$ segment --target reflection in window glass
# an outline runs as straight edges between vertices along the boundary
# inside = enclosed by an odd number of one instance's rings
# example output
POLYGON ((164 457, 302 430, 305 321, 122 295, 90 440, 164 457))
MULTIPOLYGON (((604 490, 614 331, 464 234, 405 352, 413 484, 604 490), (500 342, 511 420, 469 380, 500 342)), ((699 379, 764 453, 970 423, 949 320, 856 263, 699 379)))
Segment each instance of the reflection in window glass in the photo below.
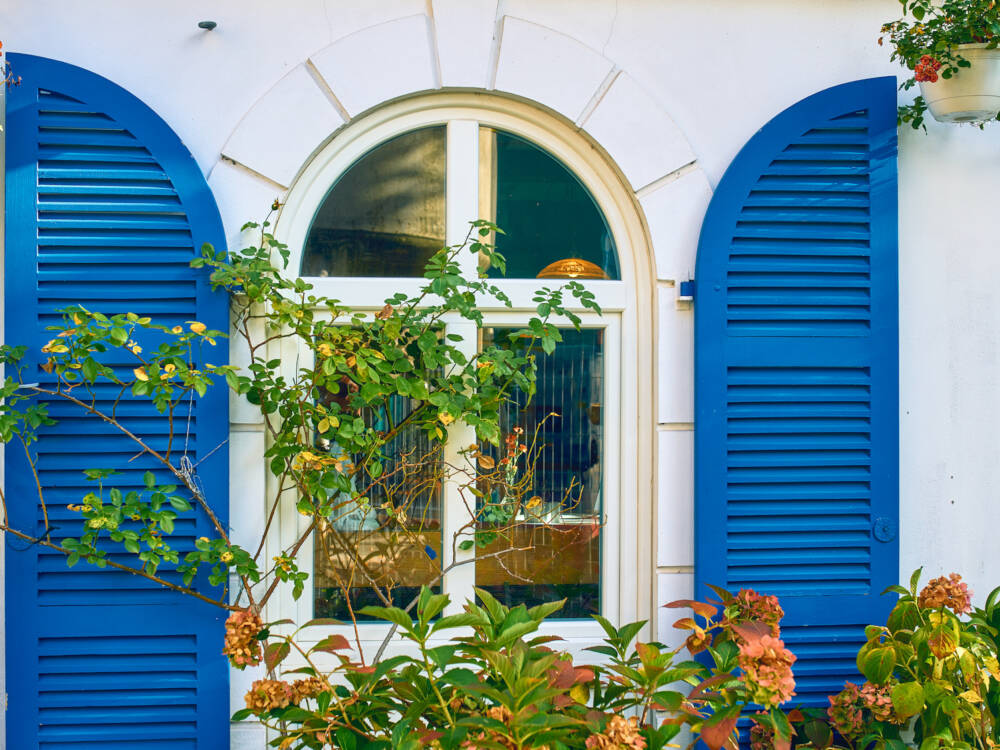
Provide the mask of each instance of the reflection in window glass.
MULTIPOLYGON (((507 436, 519 426, 529 441, 537 432, 540 449, 531 496, 540 498, 523 523, 479 552, 484 556, 506 549, 515 550, 501 556, 487 557, 476 561, 476 583, 510 607, 522 603, 531 606, 566 597, 567 603, 558 617, 581 618, 600 613, 600 567, 601 541, 604 372, 602 330, 562 330, 563 341, 552 355, 538 357, 537 393, 530 402, 522 392, 514 392, 512 402, 501 417, 501 431, 507 436)), ((484 345, 510 346, 508 335, 515 329, 487 328, 484 332, 484 345)))
POLYGON ((425 262, 445 244, 445 126, 438 126, 410 132, 377 146, 352 166, 334 185, 317 212, 307 238, 301 269, 302 276, 340 276, 403 277, 422 276, 425 262))
MULTIPOLYGON (((480 212, 487 218, 494 217, 495 223, 506 232, 496 238, 498 249, 507 259, 506 278, 535 278, 553 263, 572 260, 585 261, 573 267, 584 269, 584 278, 620 279, 616 249, 609 229, 602 214, 588 191, 564 165, 541 148, 512 134, 482 128, 480 147, 480 212)), ((490 276, 501 276, 495 269, 490 269, 490 276)))
MULTIPOLYGON (((406 607, 422 585, 432 585, 437 590, 441 551, 441 454, 419 429, 403 427, 396 438, 387 445, 381 463, 382 473, 374 480, 364 468, 356 473, 351 483, 368 502, 356 502, 344 493, 341 505, 316 536, 314 552, 314 617, 331 617, 350 622, 351 608, 358 620, 369 619, 356 615, 357 611, 366 605, 386 606, 379 592, 397 606, 406 607), (345 594, 348 590, 350 598, 350 609, 345 594)), ((361 414, 368 425, 379 430, 387 430, 402 422, 416 405, 412 400, 396 396, 391 399, 387 411, 361 414)), ((316 446, 342 462, 342 471, 352 472, 359 457, 344 455, 337 445, 321 439, 316 446)))

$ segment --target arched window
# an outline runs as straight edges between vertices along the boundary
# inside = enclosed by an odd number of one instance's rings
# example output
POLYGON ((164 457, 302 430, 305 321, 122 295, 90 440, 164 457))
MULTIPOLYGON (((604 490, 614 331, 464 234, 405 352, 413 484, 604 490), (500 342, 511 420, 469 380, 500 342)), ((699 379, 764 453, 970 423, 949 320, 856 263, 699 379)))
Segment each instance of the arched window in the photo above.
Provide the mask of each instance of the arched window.
MULTIPOLYGON (((318 291, 356 309, 378 310, 389 295, 419 289, 424 263, 438 248, 462 242, 473 219, 494 220, 507 233, 495 239, 509 266, 503 276, 470 254, 460 257, 468 276, 483 271, 513 300, 512 309, 491 298, 479 301, 486 319, 482 330, 463 320, 446 324, 470 355, 491 341, 507 341, 506 330, 522 326, 534 312, 533 292, 572 277, 588 286, 604 313, 581 311, 582 329, 578 332, 565 320, 563 345, 539 363, 538 393, 525 410, 523 397, 503 417, 503 430, 532 429, 549 412, 561 415, 543 426, 543 449, 533 489, 547 509, 546 524, 561 533, 536 532, 527 552, 511 553, 500 566, 489 554, 449 572, 441 586, 460 605, 479 585, 510 605, 566 598, 561 635, 591 637, 595 625, 588 615, 602 614, 618 621, 646 608, 635 593, 638 562, 652 545, 632 538, 623 548, 622 528, 635 529, 637 468, 635 327, 632 323, 623 348, 623 324, 633 321, 634 267, 622 262, 619 246, 635 239, 611 194, 617 183, 613 171, 593 169, 594 149, 575 131, 547 116, 526 118, 513 115, 510 101, 501 108, 481 106, 487 97, 451 95, 422 102, 397 104, 349 126, 318 153, 296 181, 276 228, 292 251, 291 268, 314 283, 318 291), (578 486, 579 501, 569 508, 559 497, 570 484, 578 486)), ((394 576, 413 591, 433 578, 452 555, 474 557, 477 550, 453 550, 449 541, 469 517, 462 500, 448 484, 420 499, 419 544, 394 558, 394 576)), ((299 617, 344 617, 346 606, 332 581, 329 549, 315 549, 312 593, 297 604, 299 617)), ((378 532, 361 519, 347 519, 328 533, 347 532, 355 545, 379 546, 378 532)), ((470 428, 452 424, 443 461, 458 463, 457 451, 475 441, 470 428)), ((378 602, 363 581, 350 594, 354 606, 378 602)), ((362 624, 362 639, 378 640, 382 625, 362 624)), ((301 522, 289 514, 281 538, 292 538, 301 522)), ((289 362, 309 354, 287 352, 289 362)))

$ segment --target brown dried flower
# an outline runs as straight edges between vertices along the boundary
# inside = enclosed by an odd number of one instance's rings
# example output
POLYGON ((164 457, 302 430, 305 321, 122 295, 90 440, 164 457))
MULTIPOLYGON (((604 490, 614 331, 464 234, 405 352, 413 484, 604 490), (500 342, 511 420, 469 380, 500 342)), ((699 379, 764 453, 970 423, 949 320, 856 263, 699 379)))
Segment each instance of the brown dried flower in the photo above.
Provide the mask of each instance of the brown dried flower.
POLYGON ((293 702, 297 704, 308 698, 313 698, 325 691, 331 690, 329 684, 321 678, 312 676, 307 678, 298 680, 292 684, 293 702))
POLYGON ((957 573, 952 573, 947 577, 941 576, 930 581, 919 594, 918 603, 921 608, 937 609, 943 607, 949 608, 957 615, 970 613, 972 609, 971 600, 972 593, 957 573))
POLYGON ((239 669, 260 664, 262 657, 261 645, 257 637, 263 627, 263 623, 257 613, 248 609, 231 613, 226 622, 226 631, 223 654, 228 656, 231 664, 239 669))
POLYGON ((294 698, 292 686, 280 680, 261 679, 253 682, 251 689, 245 696, 246 707, 256 714, 262 714, 272 709, 283 708, 291 704, 294 698))
MULTIPOLYGON (((513 750, 517 747, 516 743, 492 729, 480 732, 463 742, 462 747, 468 750, 479 750, 487 747, 492 748, 501 747, 513 750)), ((504 706, 491 706, 486 711, 486 716, 507 725, 514 715, 504 706)), ((539 746, 538 750, 548 750, 548 745, 539 746)))
POLYGON ((594 734, 587 738, 585 745, 588 750, 644 750, 646 746, 645 738, 641 735, 638 720, 634 717, 626 718, 616 715, 610 718, 603 732, 594 734))

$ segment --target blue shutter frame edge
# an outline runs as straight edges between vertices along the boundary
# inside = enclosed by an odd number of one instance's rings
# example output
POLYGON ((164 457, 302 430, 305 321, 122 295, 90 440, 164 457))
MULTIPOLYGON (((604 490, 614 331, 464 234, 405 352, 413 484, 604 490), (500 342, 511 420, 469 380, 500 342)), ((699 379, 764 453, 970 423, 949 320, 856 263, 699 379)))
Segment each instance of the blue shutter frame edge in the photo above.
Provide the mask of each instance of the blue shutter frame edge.
MULTIPOLYGON (((882 471, 872 475, 872 496, 896 497, 898 518, 899 471, 898 427, 899 423, 898 354, 898 208, 896 168, 896 78, 878 77, 838 85, 817 93, 789 107, 760 129, 743 147, 723 175, 706 212, 699 241, 695 276, 700 294, 695 304, 695 598, 711 595, 705 584, 725 585, 725 550, 718 545, 718 527, 726 524, 726 497, 706 496, 703 478, 726 467, 726 445, 717 437, 725 432, 725 406, 724 357, 725 305, 705 305, 706 296, 725 290, 728 248, 741 207, 758 177, 790 140, 829 119, 854 109, 869 109, 875 140, 871 143, 872 167, 870 172, 872 205, 879 208, 871 212, 871 276, 894 291, 872 299, 872 337, 892 341, 895 346, 878 352, 881 377, 872 383, 872 422, 893 428, 878 441, 882 471)), ((873 546, 873 565, 893 570, 892 580, 874 581, 874 586, 894 584, 898 576, 899 543, 898 532, 892 540, 873 546)), ((892 605, 887 595, 883 607, 892 605)), ((884 586, 873 592, 878 597, 884 586)))
MULTIPOLYGON (((174 131, 146 103, 113 82, 87 70, 60 61, 22 53, 11 53, 6 58, 26 83, 37 81, 58 82, 58 88, 89 106, 111 114, 156 158, 166 171, 191 228, 195 258, 204 242, 211 243, 216 250, 226 250, 226 240, 216 202, 195 159, 174 131)), ((32 168, 32 175, 6 181, 6 271, 35 280, 38 233, 34 189, 25 194, 24 185, 37 185, 37 141, 31 131, 14 127, 18 115, 12 106, 17 92, 8 97, 7 170, 32 168)), ((199 425, 192 449, 202 458, 197 469, 218 520, 228 529, 229 503, 228 388, 222 383, 212 388, 198 401, 199 425)), ((199 695, 212 706, 199 721, 198 747, 228 747, 229 705, 228 669, 225 665, 198 673, 199 695)), ((191 270, 196 284, 196 303, 200 320, 209 327, 229 333, 228 296, 212 291, 207 272, 191 270)), ((4 285, 5 325, 8 331, 29 310, 36 311, 35 284, 10 284, 8 279, 4 285)), ((28 587, 5 585, 4 602, 6 611, 22 617, 36 608, 35 602, 19 601, 17 588, 27 595, 28 587)), ((207 639, 199 649, 201 657, 220 663, 223 610, 211 618, 219 636, 218 642, 207 639)), ((7 678, 9 685, 19 665, 19 654, 7 649, 7 678)), ((226 340, 217 348, 216 364, 226 364, 229 354, 226 340)), ((162 617, 149 625, 150 634, 170 632, 162 617)), ((108 621, 108 633, 118 630, 130 618, 118 616, 108 621)), ((204 608, 211 606, 180 594, 186 606, 204 608)), ((6 344, 26 344, 37 351, 36 342, 22 342, 7 334, 6 344)), ((17 692, 28 693, 29 685, 21 684, 17 692)), ((37 715, 38 705, 24 707, 37 715)), ((30 672, 33 665, 20 664, 30 672)))

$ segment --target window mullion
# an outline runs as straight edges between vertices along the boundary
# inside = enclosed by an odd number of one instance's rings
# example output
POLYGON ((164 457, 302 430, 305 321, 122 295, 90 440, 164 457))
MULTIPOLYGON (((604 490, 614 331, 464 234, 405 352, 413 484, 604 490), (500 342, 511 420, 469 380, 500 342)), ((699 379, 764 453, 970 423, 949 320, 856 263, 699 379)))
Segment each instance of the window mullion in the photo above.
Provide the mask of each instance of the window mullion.
MULTIPOLYGON (((475 580, 475 548, 463 551, 458 548, 459 541, 473 538, 466 533, 459 540, 458 535, 473 519, 474 507, 466 504, 475 502, 475 497, 463 497, 462 489, 473 477, 467 457, 460 452, 477 442, 475 429, 461 421, 456 421, 448 427, 448 440, 444 452, 445 471, 449 475, 443 489, 442 556, 442 569, 446 569, 454 563, 460 563, 444 576, 443 591, 451 596, 452 601, 447 613, 459 613, 466 599, 473 599, 475 580)), ((477 354, 478 334, 475 323, 464 320, 446 324, 446 334, 462 336, 461 341, 453 342, 470 360, 477 354)))
MULTIPOLYGON (((469 231, 469 222, 477 218, 479 207, 479 123, 473 120, 451 120, 447 126, 446 206, 446 239, 448 246, 462 243, 469 231)), ((472 519, 461 494, 460 486, 468 481, 468 475, 456 474, 443 488, 442 569, 456 562, 463 562, 446 575, 442 589, 452 597, 451 611, 459 611, 465 600, 473 597, 475 580, 474 550, 462 551, 457 549, 456 535, 472 519)), ((447 471, 456 472, 467 460, 458 452, 476 442, 474 429, 457 421, 449 427, 447 444, 444 457, 447 471)), ((462 336, 462 340, 454 344, 470 359, 476 354, 478 338, 476 325, 464 319, 447 323, 446 333, 462 336)), ((463 252, 457 257, 462 273, 468 278, 475 278, 478 271, 478 259, 469 252, 463 252)))
MULTIPOLYGON (((479 206, 479 123, 471 120, 452 120, 447 124, 446 209, 446 241, 448 245, 459 245, 469 233, 469 222, 478 218, 479 206)), ((462 272, 468 278, 474 278, 478 272, 478 258, 468 252, 462 252, 458 258, 462 272)))

